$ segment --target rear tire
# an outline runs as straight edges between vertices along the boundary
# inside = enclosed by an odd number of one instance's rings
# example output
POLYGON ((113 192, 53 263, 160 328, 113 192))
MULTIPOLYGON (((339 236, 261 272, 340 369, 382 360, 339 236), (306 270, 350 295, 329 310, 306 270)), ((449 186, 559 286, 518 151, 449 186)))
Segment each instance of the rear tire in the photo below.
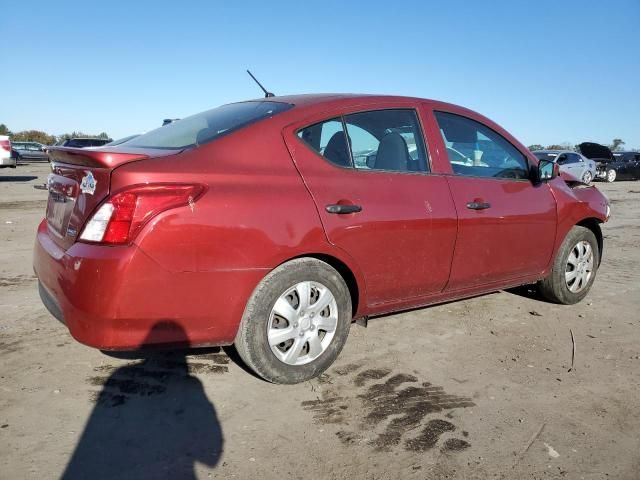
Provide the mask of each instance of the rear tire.
POLYGON ((599 264, 600 254, 597 240, 593 232, 587 228, 575 225, 569 232, 565 238, 557 254, 550 274, 537 284, 543 297, 549 301, 567 305, 578 303, 587 295, 595 279, 599 264))
POLYGON ((346 342, 350 328, 352 317, 351 297, 348 288, 340 274, 327 263, 311 258, 302 258, 290 261, 276 268, 263 279, 253 292, 247 304, 235 341, 235 347, 243 361, 258 375, 269 382, 283 384, 293 384, 302 382, 318 376, 334 362, 346 342))

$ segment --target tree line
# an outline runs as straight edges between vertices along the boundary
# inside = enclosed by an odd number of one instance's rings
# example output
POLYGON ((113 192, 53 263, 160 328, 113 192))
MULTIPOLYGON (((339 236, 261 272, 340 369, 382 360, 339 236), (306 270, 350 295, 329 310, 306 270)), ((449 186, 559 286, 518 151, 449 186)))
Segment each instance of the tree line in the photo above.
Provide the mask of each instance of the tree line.
POLYGON ((78 131, 74 131, 70 133, 66 133, 59 135, 52 135, 43 131, 35 130, 26 130, 13 133, 5 124, 0 124, 0 135, 8 135, 11 141, 22 141, 37 142, 46 145, 53 145, 70 138, 98 138, 109 139, 110 137, 106 132, 102 132, 99 134, 89 134, 78 131))

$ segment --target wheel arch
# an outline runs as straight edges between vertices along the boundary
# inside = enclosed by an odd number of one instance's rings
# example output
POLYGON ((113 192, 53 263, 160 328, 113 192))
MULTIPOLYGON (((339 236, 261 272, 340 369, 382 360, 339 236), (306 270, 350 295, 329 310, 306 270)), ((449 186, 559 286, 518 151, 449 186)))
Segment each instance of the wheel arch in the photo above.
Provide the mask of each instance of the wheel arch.
POLYGON ((603 222, 597 218, 591 217, 580 220, 576 225, 581 226, 587 228, 592 231, 596 238, 597 239, 599 256, 598 259, 598 267, 600 264, 602 259, 603 253, 603 236, 602 231, 600 225, 603 222))
POLYGON ((355 319, 361 309, 364 290, 352 268, 342 260, 335 256, 324 253, 305 253, 289 259, 281 263, 285 263, 292 260, 300 258, 314 258, 330 265, 339 273, 345 282, 349 290, 352 304, 352 315, 355 319))

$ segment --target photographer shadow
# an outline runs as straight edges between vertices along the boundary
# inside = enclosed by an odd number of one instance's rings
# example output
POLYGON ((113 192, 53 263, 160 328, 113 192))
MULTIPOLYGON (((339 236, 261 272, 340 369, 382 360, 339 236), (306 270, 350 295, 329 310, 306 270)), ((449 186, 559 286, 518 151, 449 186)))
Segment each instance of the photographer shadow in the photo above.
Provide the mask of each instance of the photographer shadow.
MULTIPOLYGON (((218 462, 223 448, 223 435, 213 404, 208 400, 201 381, 190 374, 185 350, 168 352, 154 351, 147 353, 142 361, 117 368, 105 367, 108 377, 94 377, 91 382, 103 388, 95 397, 96 404, 62 477, 66 479, 154 479, 162 478, 195 479, 195 462, 214 467, 218 462)), ((163 321, 156 324, 148 334, 145 344, 157 343, 169 331, 172 339, 183 338, 175 346, 188 347, 188 339, 182 327, 174 322, 163 321)))

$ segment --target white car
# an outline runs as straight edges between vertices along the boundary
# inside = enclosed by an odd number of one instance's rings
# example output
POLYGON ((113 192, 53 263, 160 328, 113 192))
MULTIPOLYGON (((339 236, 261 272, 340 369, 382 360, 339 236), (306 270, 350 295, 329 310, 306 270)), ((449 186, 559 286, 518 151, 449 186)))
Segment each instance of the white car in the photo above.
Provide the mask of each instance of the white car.
POLYGON ((540 160, 545 160, 554 162, 558 164, 561 172, 567 173, 586 184, 590 184, 592 180, 596 177, 596 163, 592 160, 579 153, 567 150, 539 150, 531 152, 540 160))
POLYGON ((12 157, 11 152, 11 143, 8 136, 4 135, 0 135, 0 168, 5 168, 7 167, 16 168, 16 159, 12 157))

